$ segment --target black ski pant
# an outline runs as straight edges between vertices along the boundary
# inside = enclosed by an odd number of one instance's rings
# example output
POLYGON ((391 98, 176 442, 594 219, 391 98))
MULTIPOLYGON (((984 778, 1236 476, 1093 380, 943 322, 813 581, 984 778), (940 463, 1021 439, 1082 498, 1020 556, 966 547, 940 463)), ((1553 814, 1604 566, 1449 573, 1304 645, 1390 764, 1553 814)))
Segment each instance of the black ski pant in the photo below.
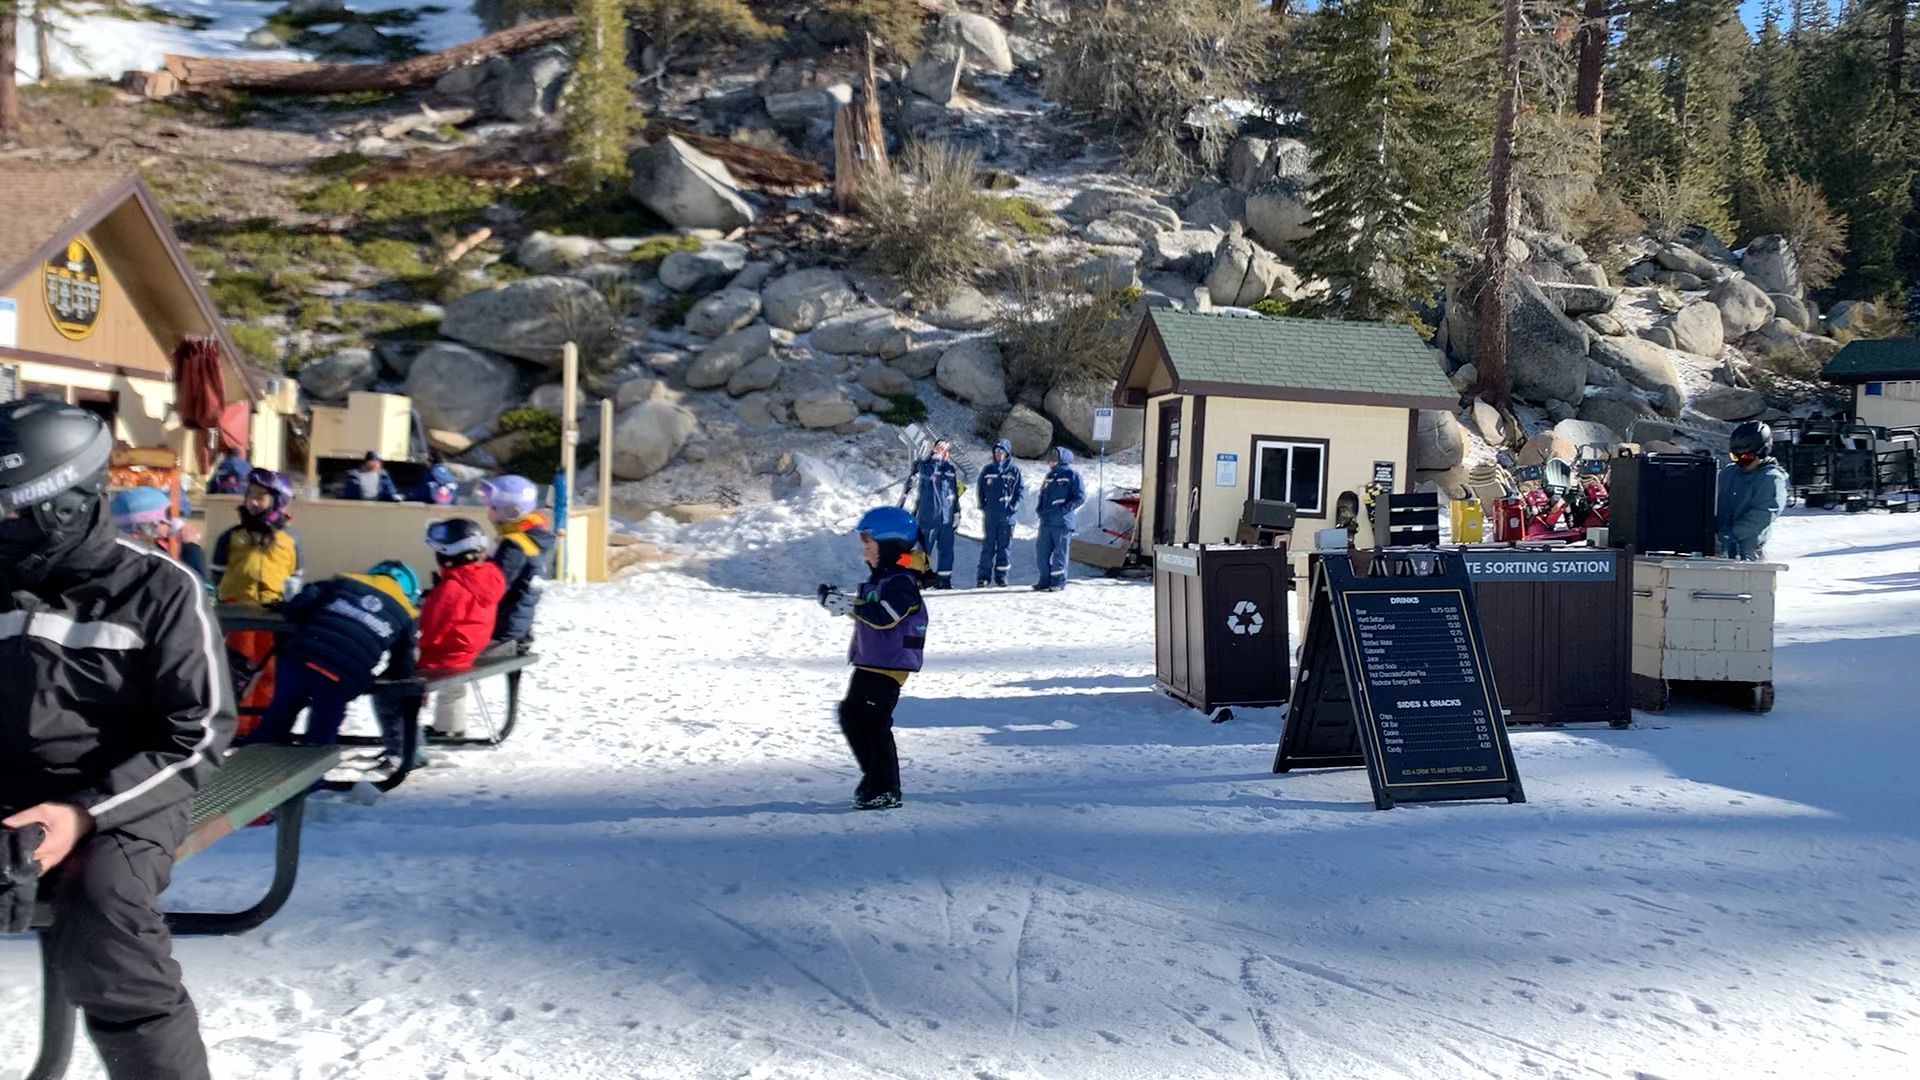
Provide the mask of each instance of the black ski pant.
MULTIPOLYGON (((208 1080, 210 1073, 196 1011, 182 983, 181 969, 171 956, 171 940, 157 900, 170 881, 177 841, 169 844, 118 830, 88 834, 41 885, 51 891, 56 917, 45 944, 70 999, 83 1012, 88 1032, 111 1080, 208 1080)), ((143 831, 185 833, 186 807, 180 807, 177 822, 142 821, 143 831)))
POLYGON ((864 669, 854 669, 845 699, 837 707, 841 729, 862 772, 862 778, 856 790, 856 798, 865 798, 884 793, 900 791, 899 764, 893 733, 893 712, 901 693, 901 684, 891 676, 864 669))

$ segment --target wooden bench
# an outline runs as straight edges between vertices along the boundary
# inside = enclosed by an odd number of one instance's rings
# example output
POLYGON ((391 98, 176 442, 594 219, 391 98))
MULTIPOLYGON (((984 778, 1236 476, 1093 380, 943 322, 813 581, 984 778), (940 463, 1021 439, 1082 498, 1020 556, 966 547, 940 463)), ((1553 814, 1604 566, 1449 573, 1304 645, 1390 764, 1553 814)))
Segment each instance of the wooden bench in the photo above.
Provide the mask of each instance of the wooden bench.
MULTIPOLYGON (((506 714, 501 725, 483 737, 429 737, 429 745, 496 746, 505 741, 517 723, 522 672, 540 659, 533 653, 482 658, 471 667, 457 671, 422 671, 407 679, 378 679, 372 692, 375 697, 398 705, 402 719, 402 756, 395 769, 388 777, 370 782, 381 791, 390 791, 401 784, 412 770, 420 732, 419 717, 427 694, 470 684, 501 675, 507 682, 506 714)), ((381 736, 340 735, 337 742, 350 746, 384 746, 381 736)), ((358 781, 326 781, 331 790, 351 789, 358 781)))
MULTIPOLYGON (((177 864, 272 811, 276 829, 274 878, 264 897, 255 905, 237 912, 166 912, 169 931, 178 936, 236 935, 257 928, 277 913, 290 896, 296 880, 306 795, 340 759, 335 747, 273 746, 244 746, 233 751, 193 801, 189 834, 176 853, 177 864)), ((50 902, 36 905, 34 928, 39 931, 43 987, 41 1040, 38 1058, 24 1080, 59 1080, 69 1067, 76 1033, 76 1009, 69 999, 59 973, 52 966, 47 931, 54 919, 50 902)))
MULTIPOLYGON (((411 771, 419 736, 418 719, 426 694, 474 683, 497 675, 507 678, 506 714, 501 725, 484 737, 429 737, 430 746, 497 746, 510 736, 518 720, 521 673, 539 659, 535 653, 493 657, 483 656, 473 667, 458 671, 421 671, 407 679, 378 679, 372 692, 375 697, 399 704, 403 718, 402 759, 391 775, 370 782, 383 793, 398 787, 411 771)), ((223 631, 263 631, 281 634, 289 627, 285 616, 278 611, 254 604, 223 603, 216 606, 216 614, 223 631)), ((378 736, 340 735, 339 744, 349 746, 382 746, 384 741, 378 736)), ((349 790, 361 780, 328 780, 325 785, 332 790, 349 790)))

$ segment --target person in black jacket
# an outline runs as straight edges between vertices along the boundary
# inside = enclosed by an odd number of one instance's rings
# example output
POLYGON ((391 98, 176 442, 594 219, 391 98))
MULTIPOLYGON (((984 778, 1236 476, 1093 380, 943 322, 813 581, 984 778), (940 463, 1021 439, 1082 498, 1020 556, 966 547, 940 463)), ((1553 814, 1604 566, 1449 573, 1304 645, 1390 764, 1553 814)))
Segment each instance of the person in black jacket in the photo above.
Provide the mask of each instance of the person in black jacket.
POLYGON ((375 565, 367 574, 342 574, 304 589, 277 607, 293 625, 279 652, 279 671, 274 694, 257 728, 246 737, 249 742, 295 742, 292 729, 302 710, 310 710, 305 733, 298 741, 315 746, 335 743, 349 703, 372 688, 381 658, 386 656, 386 676, 403 679, 413 674, 419 597, 418 576, 405 564, 391 559, 375 565))
POLYGON ((112 435, 94 414, 56 402, 29 400, 0 404, 0 827, 45 830, 34 856, 44 871, 38 892, 52 901, 56 917, 46 939, 49 959, 85 1020, 108 1076, 116 1080, 203 1080, 210 1075, 196 1011, 181 981, 157 898, 170 881, 175 852, 187 835, 192 794, 208 779, 233 731, 234 714, 223 646, 201 586, 187 569, 152 548, 117 538, 104 499, 112 435))

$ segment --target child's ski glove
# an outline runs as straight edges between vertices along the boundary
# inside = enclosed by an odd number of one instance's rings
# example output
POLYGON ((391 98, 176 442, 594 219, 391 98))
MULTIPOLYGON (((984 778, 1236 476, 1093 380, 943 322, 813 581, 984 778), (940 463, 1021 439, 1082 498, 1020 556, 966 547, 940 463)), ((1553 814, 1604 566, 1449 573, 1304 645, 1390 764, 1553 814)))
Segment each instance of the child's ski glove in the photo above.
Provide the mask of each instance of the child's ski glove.
POLYGON ((838 616, 847 615, 851 613, 857 602, 855 598, 843 592, 839 587, 823 584, 818 587, 819 603, 831 614, 838 616))

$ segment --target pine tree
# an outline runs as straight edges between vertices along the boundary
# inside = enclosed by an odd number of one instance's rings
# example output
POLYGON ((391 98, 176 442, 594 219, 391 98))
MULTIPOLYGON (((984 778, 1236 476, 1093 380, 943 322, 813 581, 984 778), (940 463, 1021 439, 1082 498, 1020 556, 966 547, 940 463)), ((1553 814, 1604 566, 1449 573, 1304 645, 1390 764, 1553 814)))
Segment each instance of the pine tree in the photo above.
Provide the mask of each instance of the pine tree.
POLYGON ((0 0, 0 144, 19 135, 21 122, 16 76, 20 8, 17 0, 0 0))
POLYGON ((1866 12, 1856 11, 1831 28, 1809 33, 1803 25, 1794 125, 1801 143, 1795 172, 1818 186, 1848 223, 1848 245, 1838 290, 1846 296, 1876 296, 1898 286, 1902 220, 1912 206, 1914 117, 1888 89, 1884 65, 1884 22, 1866 12))
POLYGON ((1312 192, 1310 236, 1299 244, 1303 270, 1334 285, 1324 305, 1331 314, 1358 319, 1397 317, 1433 298, 1446 268, 1449 244, 1464 240, 1468 206, 1478 194, 1489 143, 1492 59, 1483 5, 1443 0, 1328 0, 1312 17, 1304 33, 1316 78, 1308 91, 1309 147, 1317 179, 1312 192))
POLYGON ((570 178, 576 190, 585 196, 618 186, 628 175, 629 143, 641 124, 629 88, 626 45, 626 17, 624 0, 578 0, 579 36, 578 59, 569 87, 565 118, 570 178))
POLYGON ((1657 169, 1685 195, 1692 221, 1724 232, 1730 225, 1725 177, 1732 160, 1733 110, 1741 89, 1740 65, 1745 59, 1747 39, 1734 0, 1644 0, 1632 9, 1623 43, 1617 51, 1607 141, 1607 167, 1618 185, 1630 191, 1646 186, 1657 169))

